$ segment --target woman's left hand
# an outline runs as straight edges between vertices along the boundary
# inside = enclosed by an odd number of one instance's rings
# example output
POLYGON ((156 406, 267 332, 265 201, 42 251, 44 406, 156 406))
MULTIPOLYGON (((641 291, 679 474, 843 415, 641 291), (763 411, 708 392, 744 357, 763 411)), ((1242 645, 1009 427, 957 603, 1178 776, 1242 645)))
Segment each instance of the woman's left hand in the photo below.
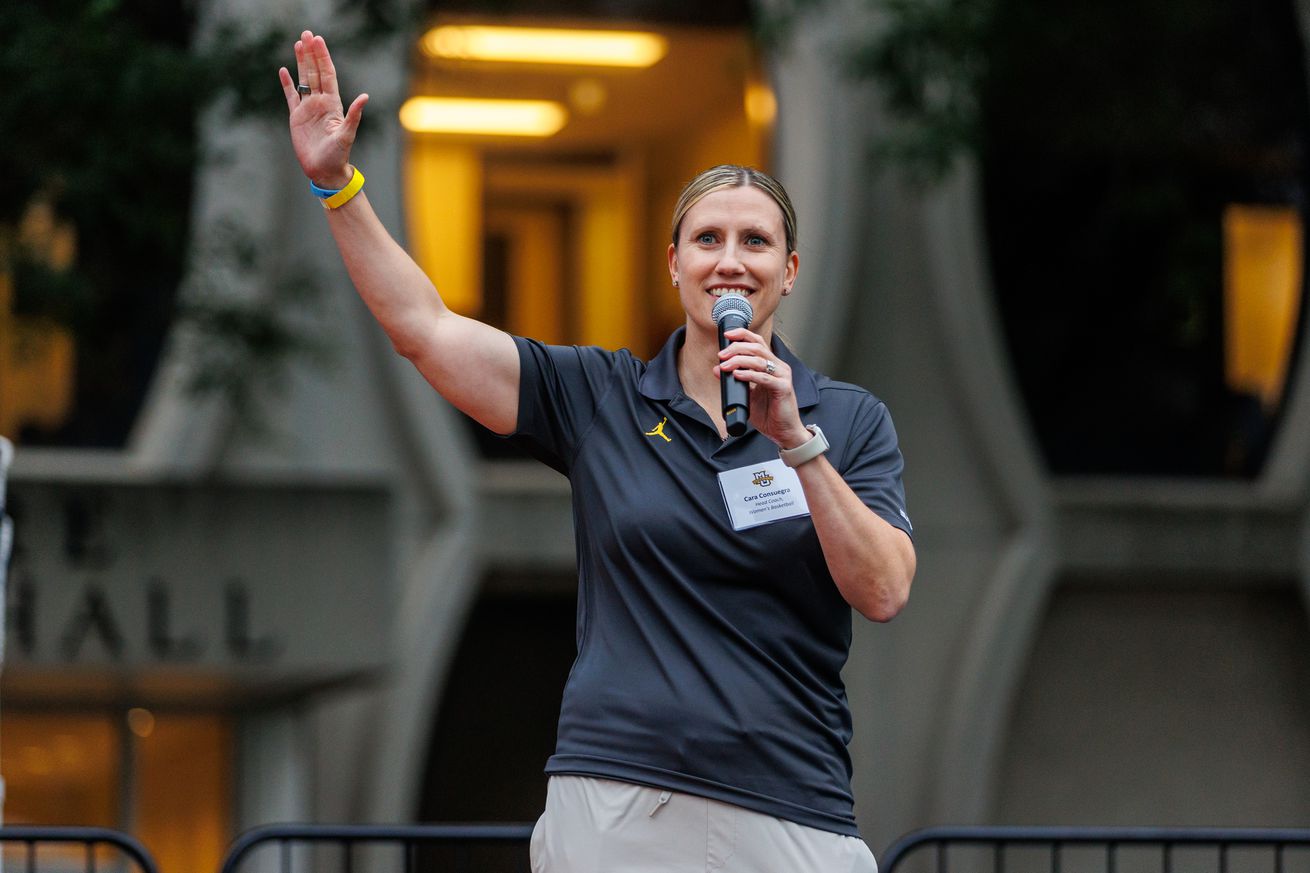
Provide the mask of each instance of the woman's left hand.
POLYGON ((773 353, 762 337, 743 327, 725 331, 725 337, 732 341, 719 355, 720 362, 716 371, 720 378, 736 378, 750 385, 750 421, 754 427, 782 448, 794 448, 812 437, 802 423, 795 394, 790 367, 773 353))
MULTIPOLYGON (((900 611, 907 599, 917 563, 911 538, 872 512, 829 461, 815 461, 796 468, 810 511, 810 516, 832 578, 841 594, 852 607, 871 620, 888 621, 900 611)), ((802 425, 790 367, 778 358, 760 336, 744 328, 724 332, 731 344, 720 352, 719 378, 738 378, 750 385, 750 423, 782 449, 795 448, 813 437, 802 425)))

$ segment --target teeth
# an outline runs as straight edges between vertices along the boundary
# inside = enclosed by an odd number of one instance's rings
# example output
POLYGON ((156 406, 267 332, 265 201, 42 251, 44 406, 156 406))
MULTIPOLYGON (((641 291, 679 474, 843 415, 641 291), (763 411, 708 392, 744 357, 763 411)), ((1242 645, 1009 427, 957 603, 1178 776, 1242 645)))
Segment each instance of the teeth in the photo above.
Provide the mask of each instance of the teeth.
POLYGON ((745 289, 737 288, 715 288, 711 290, 712 295, 716 297, 723 297, 725 294, 734 293, 745 297, 749 292, 745 289))

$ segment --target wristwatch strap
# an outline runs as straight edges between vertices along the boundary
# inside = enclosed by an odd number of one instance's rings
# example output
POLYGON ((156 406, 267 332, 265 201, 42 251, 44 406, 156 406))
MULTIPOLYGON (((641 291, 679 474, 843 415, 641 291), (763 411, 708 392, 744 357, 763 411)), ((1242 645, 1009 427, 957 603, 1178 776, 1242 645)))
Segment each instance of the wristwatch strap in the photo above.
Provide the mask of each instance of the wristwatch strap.
POLYGON ((790 449, 779 449, 779 456, 785 465, 793 468, 812 460, 829 450, 829 443, 818 425, 811 424, 804 427, 813 435, 810 439, 800 445, 790 449))

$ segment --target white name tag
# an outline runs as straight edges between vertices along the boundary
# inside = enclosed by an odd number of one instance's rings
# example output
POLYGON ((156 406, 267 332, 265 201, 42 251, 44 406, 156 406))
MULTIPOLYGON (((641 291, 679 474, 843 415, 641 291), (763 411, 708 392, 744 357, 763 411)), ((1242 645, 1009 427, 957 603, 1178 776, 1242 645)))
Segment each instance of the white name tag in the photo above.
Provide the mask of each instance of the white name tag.
POLYGON ((741 530, 789 518, 809 515, 808 505, 796 471, 785 465, 779 458, 723 472, 718 475, 720 486, 734 530, 741 530))

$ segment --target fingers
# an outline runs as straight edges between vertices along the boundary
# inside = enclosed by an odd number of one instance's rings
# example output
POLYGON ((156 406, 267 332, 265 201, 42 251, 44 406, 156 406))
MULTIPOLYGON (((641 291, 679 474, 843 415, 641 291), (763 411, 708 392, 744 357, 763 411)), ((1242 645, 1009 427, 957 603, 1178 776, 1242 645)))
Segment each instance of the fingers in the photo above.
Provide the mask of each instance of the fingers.
POLYGON ((731 340, 730 344, 719 352, 720 361, 717 369, 719 373, 730 372, 740 381, 745 381, 781 389, 790 384, 790 369, 787 364, 777 358, 761 336, 743 328, 737 328, 725 332, 725 337, 731 340))
POLYGON ((299 103, 299 96, 295 88, 295 83, 286 67, 279 68, 279 77, 285 97, 287 101, 289 111, 293 111, 299 103))
POLYGON ((352 141, 362 118, 363 109, 369 99, 369 95, 364 93, 355 98, 348 109, 345 116, 345 125, 350 137, 352 141))
POLYGON ((294 52, 297 66, 296 77, 297 82, 304 84, 307 80, 307 74, 306 69, 308 64, 306 56, 305 44, 303 39, 297 40, 294 46, 294 52))
POLYGON ((310 30, 304 30, 296 44, 295 48, 300 81, 309 86, 313 93, 321 92, 333 95, 338 94, 337 75, 325 41, 321 35, 314 35, 310 30))
POLYGON ((725 332, 725 337, 731 341, 728 346, 719 352, 720 361, 725 364, 735 358, 740 357, 744 360, 749 361, 753 359, 762 361, 759 365, 760 369, 764 367, 763 361, 773 360, 774 356, 762 337, 743 328, 737 328, 725 332))
POLYGON ((725 332, 725 336, 735 341, 753 342, 761 344, 765 343, 761 335, 752 332, 747 328, 731 328, 725 332))
POLYGON ((326 93, 334 95, 338 94, 338 86, 335 68, 324 39, 321 35, 312 37, 311 52, 318 75, 319 87, 326 93))
POLYGON ((716 368, 718 375, 728 371, 741 381, 749 381, 780 388, 790 383, 790 369, 787 364, 758 348, 737 349, 735 344, 720 353, 730 355, 719 362, 716 368))
POLYGON ((296 53, 300 77, 300 81, 308 85, 313 93, 321 90, 320 79, 318 64, 314 51, 315 38, 311 31, 305 29, 296 45, 296 53))
POLYGON ((729 372, 739 380, 780 387, 790 384, 790 373, 785 364, 776 363, 757 356, 740 356, 721 363, 718 369, 722 372, 729 372))
MULTIPOLYGON (((320 35, 314 35, 310 30, 304 30, 294 46, 297 70, 296 79, 292 81, 293 86, 298 83, 307 87, 310 94, 325 94, 340 99, 338 80, 334 64, 324 38, 320 35)), ((362 104, 357 97, 358 110, 352 105, 357 126, 362 104)), ((284 80, 284 92, 287 85, 284 80)), ((289 104, 292 99, 288 96, 289 104)))

